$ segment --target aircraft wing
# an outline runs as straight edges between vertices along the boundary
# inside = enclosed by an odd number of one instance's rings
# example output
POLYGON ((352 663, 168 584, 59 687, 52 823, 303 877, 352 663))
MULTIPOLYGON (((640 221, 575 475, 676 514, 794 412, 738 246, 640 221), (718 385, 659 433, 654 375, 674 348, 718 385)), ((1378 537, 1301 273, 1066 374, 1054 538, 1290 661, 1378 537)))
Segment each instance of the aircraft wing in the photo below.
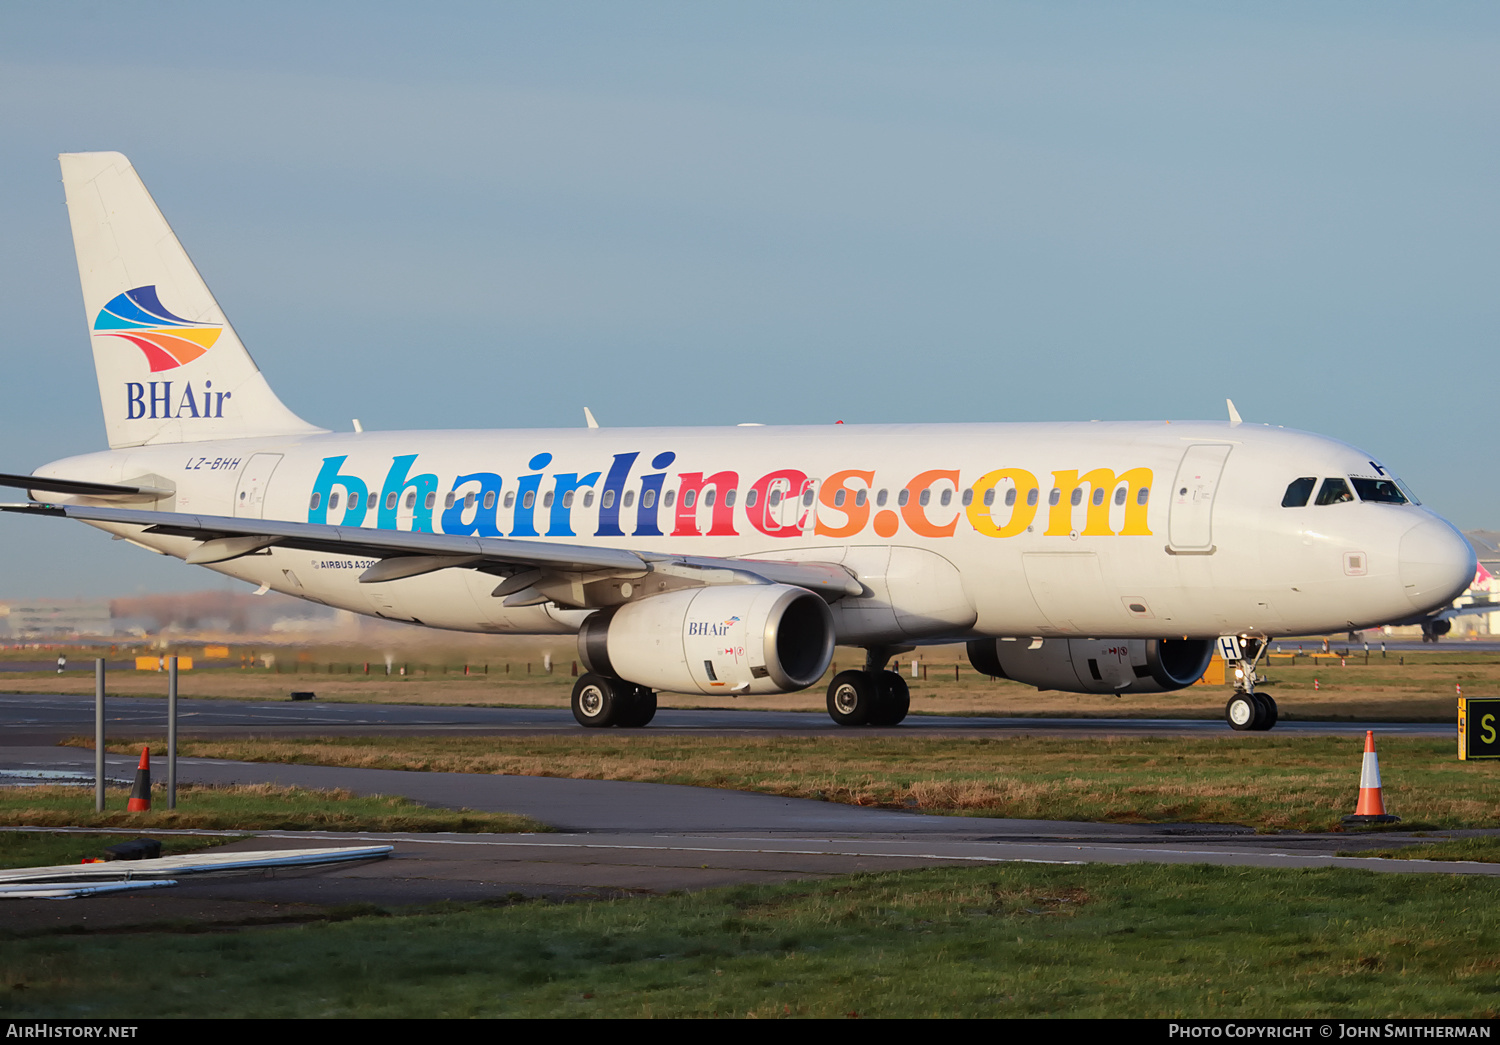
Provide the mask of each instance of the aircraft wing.
POLYGON ((864 593, 864 587, 844 566, 828 563, 689 556, 509 538, 450 535, 236 517, 222 517, 89 505, 33 503, 0 505, 0 510, 144 528, 145 533, 187 537, 201 542, 185 556, 188 563, 208 565, 278 547, 379 559, 359 576, 362 583, 386 582, 449 568, 474 569, 504 578, 493 593, 511 607, 551 602, 581 609, 622 602, 617 581, 651 576, 660 581, 659 590, 715 584, 780 583, 809 589, 829 600, 864 593))
POLYGON ((1500 602, 1476 602, 1460 606, 1446 608, 1427 618, 1427 620, 1450 620, 1456 617, 1477 614, 1500 613, 1500 602))

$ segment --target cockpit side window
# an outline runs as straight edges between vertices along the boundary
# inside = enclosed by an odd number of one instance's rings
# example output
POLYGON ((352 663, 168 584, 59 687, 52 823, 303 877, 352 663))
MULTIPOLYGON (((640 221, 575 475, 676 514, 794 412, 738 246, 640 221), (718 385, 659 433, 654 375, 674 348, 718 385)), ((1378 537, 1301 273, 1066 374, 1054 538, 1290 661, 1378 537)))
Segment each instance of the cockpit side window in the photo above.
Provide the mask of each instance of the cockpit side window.
POLYGON ((1338 477, 1334 477, 1325 479, 1317 495, 1316 504, 1320 506, 1354 501, 1354 496, 1345 479, 1338 477))
POLYGON ((1407 503, 1407 499, 1395 482, 1389 479, 1362 478, 1357 476, 1350 479, 1361 501, 1397 504, 1407 503))
POLYGON ((1303 507, 1307 505, 1317 481, 1315 477, 1302 477, 1291 482, 1287 488, 1281 503, 1283 507, 1303 507))

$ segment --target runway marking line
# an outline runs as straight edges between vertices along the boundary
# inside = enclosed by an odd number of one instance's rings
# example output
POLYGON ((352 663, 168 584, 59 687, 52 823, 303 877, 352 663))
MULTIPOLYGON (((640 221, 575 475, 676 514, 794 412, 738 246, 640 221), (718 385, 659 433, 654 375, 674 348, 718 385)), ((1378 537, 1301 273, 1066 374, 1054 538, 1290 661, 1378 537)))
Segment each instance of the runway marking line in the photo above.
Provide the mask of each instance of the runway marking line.
MULTIPOLYGON (((1082 865, 1092 861, 927 853, 899 853, 833 849, 742 848, 575 842, 547 842, 527 840, 476 840, 399 838, 388 836, 358 835, 362 840, 457 845, 491 845, 519 847, 564 848, 720 853, 758 853, 770 855, 820 855, 853 857, 964 861, 990 863, 1015 862, 1068 865, 1082 865)), ((1500 865, 1466 861, 1401 860, 1274 852, 1180 850, 1068 845, 1059 847, 1088 851, 1214 858, 1261 856, 1300 861, 1326 866, 1417 872, 1428 871, 1461 874, 1500 874, 1500 865)), ((306 836, 267 833, 263 837, 297 838, 306 836)), ((1039 847, 1055 844, 1040 842, 1039 847)))

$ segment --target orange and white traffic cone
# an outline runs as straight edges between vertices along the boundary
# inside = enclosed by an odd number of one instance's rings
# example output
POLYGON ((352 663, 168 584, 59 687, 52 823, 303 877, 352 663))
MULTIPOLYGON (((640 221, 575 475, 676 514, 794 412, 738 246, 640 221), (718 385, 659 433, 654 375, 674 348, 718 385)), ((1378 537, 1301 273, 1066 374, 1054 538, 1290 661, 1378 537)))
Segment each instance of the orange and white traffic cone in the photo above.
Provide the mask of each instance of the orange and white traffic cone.
POLYGON ((127 807, 127 811, 147 811, 151 810, 149 751, 148 746, 143 748, 127 807))
POLYGON ((1345 824, 1393 823, 1399 821, 1400 817, 1386 813, 1383 803, 1378 762, 1372 731, 1367 731, 1361 774, 1359 794, 1355 814, 1342 818, 1345 824))

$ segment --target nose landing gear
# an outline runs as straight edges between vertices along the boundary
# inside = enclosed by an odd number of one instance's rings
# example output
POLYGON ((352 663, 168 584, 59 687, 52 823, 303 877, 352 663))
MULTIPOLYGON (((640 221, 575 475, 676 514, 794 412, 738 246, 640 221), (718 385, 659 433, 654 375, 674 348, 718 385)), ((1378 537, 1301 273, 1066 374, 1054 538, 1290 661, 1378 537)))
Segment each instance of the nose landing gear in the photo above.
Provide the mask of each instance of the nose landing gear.
POLYGON ((1279 713, 1274 699, 1255 690, 1256 676, 1255 669, 1266 650, 1266 643, 1263 639, 1223 636, 1218 641, 1218 652, 1226 663, 1226 670, 1232 673, 1232 682, 1235 691, 1226 704, 1225 720, 1235 731, 1268 731, 1276 725, 1279 713))
POLYGON ((1267 695, 1259 693, 1243 693, 1237 692, 1226 702, 1225 717, 1229 725, 1237 731, 1263 731, 1271 729, 1278 719, 1278 710, 1275 701, 1267 695))

